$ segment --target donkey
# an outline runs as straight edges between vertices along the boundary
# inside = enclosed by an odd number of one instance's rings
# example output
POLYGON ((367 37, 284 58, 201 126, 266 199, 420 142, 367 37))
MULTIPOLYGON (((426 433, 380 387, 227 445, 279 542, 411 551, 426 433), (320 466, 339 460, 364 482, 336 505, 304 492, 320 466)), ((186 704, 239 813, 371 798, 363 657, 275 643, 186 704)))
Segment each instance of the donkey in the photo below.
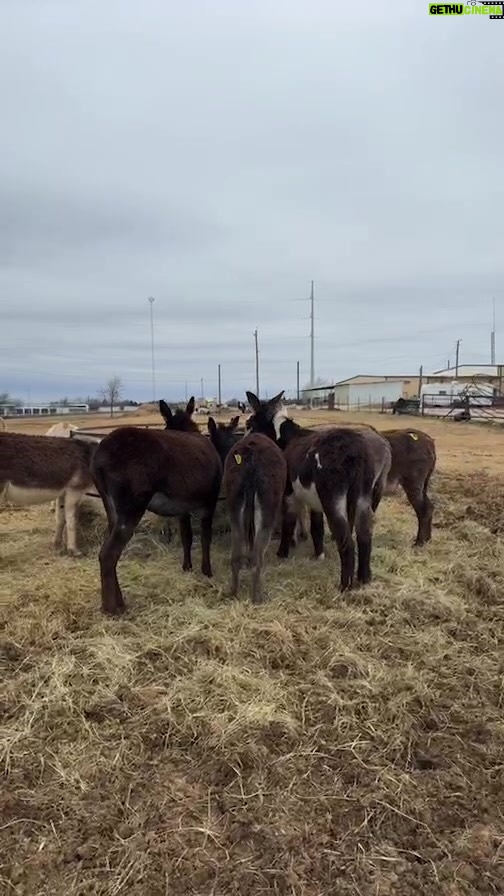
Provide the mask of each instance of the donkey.
POLYGON ((66 437, 70 438, 72 432, 78 431, 78 427, 72 424, 65 421, 63 422, 58 422, 54 424, 47 430, 45 434, 46 436, 61 437, 66 437))
MULTIPOLYGON (((78 427, 65 421, 53 424, 45 433, 46 436, 61 437, 66 437, 70 438, 72 433, 77 431, 78 427)), ((57 510, 58 500, 60 503, 65 500, 62 495, 57 501, 51 502, 50 508, 51 512, 55 512, 57 510)))
MULTIPOLYGON (((417 515, 418 527, 414 547, 420 547, 431 540, 432 534, 432 522, 434 505, 428 493, 428 487, 436 465, 435 441, 424 431, 413 429, 384 430, 379 433, 390 445, 392 462, 384 492, 385 496, 394 494, 400 484, 403 489, 408 501, 417 515)), ((296 532, 303 533, 306 529, 304 514, 300 514, 296 524, 296 532)), ((334 428, 334 424, 321 424, 314 429, 319 432, 328 431, 334 428)), ((378 432, 375 428, 369 425, 357 424, 365 432, 378 432)))
POLYGON ((417 536, 414 545, 420 547, 431 540, 434 505, 428 493, 428 487, 436 465, 436 452, 434 440, 426 433, 420 430, 409 430, 398 429, 381 432, 391 446, 392 463, 387 482, 385 495, 393 494, 399 484, 403 488, 408 501, 416 513, 418 524, 417 536))
POLYGON ((56 500, 56 527, 54 545, 57 550, 62 550, 65 522, 67 533, 67 552, 75 557, 80 555, 77 545, 76 509, 85 492, 92 486, 92 477, 90 468, 94 445, 74 440, 56 437, 14 433, 3 433, 0 439, 0 506, 9 503, 19 506, 28 506, 56 500))
POLYGON ((269 401, 260 401, 252 392, 247 392, 247 397, 254 413, 249 421, 252 431, 261 432, 277 442, 284 449, 289 473, 286 494, 287 502, 283 520, 281 540, 277 555, 287 558, 296 522, 296 511, 301 503, 310 507, 311 532, 316 558, 323 558, 323 525, 324 513, 327 518, 331 532, 337 543, 341 562, 340 590, 343 591, 353 586, 355 568, 354 525, 356 530, 358 553, 357 581, 364 585, 371 580, 371 561, 373 517, 382 497, 391 462, 389 444, 376 433, 369 439, 363 432, 342 428, 320 433, 301 427, 288 417, 282 402, 283 391, 269 401))
POLYGON ((232 546, 231 553, 231 577, 230 594, 236 597, 239 586, 239 577, 244 553, 248 551, 253 570, 250 593, 251 602, 255 604, 264 602, 265 597, 262 585, 262 571, 265 553, 270 541, 276 521, 281 511, 287 480, 287 466, 283 453, 271 439, 262 434, 250 434, 234 442, 230 451, 230 441, 233 435, 230 427, 218 426, 212 417, 208 422, 209 435, 224 463, 223 480, 227 504, 230 513, 232 546))
POLYGON ((179 517, 183 549, 183 571, 192 570, 191 552, 192 542, 191 513, 201 512, 202 573, 208 577, 212 576, 210 553, 212 533, 212 522, 219 493, 222 475, 221 460, 211 441, 201 433, 191 417, 194 410, 194 397, 184 410, 173 414, 164 401, 160 402, 160 411, 166 423, 165 430, 142 429, 132 426, 122 427, 105 436, 98 446, 93 458, 92 469, 94 480, 107 514, 109 530, 99 554, 102 608, 105 613, 116 615, 125 611, 125 604, 117 576, 117 564, 146 510, 164 517, 179 517))

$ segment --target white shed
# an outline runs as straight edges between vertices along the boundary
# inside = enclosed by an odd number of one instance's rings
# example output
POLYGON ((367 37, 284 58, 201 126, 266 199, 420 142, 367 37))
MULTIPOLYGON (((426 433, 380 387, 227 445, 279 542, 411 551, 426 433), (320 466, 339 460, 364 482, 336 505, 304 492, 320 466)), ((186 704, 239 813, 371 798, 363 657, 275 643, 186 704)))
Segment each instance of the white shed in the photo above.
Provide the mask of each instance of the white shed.
POLYGON ((380 375, 357 375, 340 381, 331 386, 318 387, 313 390, 306 390, 303 396, 315 399, 316 403, 327 402, 330 393, 334 394, 335 407, 348 410, 363 407, 380 408, 384 402, 387 406, 401 397, 406 398, 417 397, 419 385, 418 376, 380 375))
POLYGON ((379 408, 382 404, 389 405, 403 395, 403 381, 382 381, 380 382, 358 383, 348 383, 348 404, 351 409, 365 408, 379 408))

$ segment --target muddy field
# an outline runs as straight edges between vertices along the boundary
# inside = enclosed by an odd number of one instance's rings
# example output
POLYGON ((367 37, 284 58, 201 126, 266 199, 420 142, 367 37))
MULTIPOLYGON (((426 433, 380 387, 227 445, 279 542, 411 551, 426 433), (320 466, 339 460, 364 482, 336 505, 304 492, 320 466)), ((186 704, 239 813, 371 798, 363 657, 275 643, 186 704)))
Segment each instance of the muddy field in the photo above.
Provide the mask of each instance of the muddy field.
MULTIPOLYGON (((85 512, 85 557, 77 561, 52 553, 53 517, 48 506, 0 513, 1 711, 0 892, 31 896, 232 896, 501 896, 504 891, 504 660, 504 431, 497 428, 392 417, 314 413, 300 417, 307 422, 370 422, 379 428, 419 426, 435 437, 439 461, 432 491, 436 504, 432 544, 414 552, 415 516, 401 497, 384 499, 377 513, 374 547, 374 582, 343 597, 335 591, 338 561, 329 541, 325 563, 313 563, 305 544, 287 562, 278 562, 272 544, 266 574, 270 603, 255 609, 247 603, 246 581, 239 601, 227 600, 229 541, 225 530, 216 535, 213 554, 215 578, 209 585, 198 573, 182 574, 179 542, 165 543, 152 523, 144 525, 128 548, 119 569, 129 611, 122 620, 104 619, 100 612, 97 554, 104 521, 85 512)), ((194 566, 199 567, 199 544, 194 545, 194 566)))

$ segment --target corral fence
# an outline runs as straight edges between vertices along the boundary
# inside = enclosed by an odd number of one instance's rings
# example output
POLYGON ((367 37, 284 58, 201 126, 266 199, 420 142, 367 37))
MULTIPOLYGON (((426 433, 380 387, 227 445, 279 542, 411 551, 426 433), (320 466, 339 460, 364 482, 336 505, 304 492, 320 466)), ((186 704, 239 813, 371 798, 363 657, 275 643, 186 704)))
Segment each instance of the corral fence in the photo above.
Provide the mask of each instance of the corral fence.
POLYGON ((424 393, 418 413, 425 417, 434 417, 442 419, 465 420, 479 422, 494 422, 504 424, 504 399, 501 395, 492 397, 481 395, 463 394, 457 397, 444 396, 437 393, 424 393))

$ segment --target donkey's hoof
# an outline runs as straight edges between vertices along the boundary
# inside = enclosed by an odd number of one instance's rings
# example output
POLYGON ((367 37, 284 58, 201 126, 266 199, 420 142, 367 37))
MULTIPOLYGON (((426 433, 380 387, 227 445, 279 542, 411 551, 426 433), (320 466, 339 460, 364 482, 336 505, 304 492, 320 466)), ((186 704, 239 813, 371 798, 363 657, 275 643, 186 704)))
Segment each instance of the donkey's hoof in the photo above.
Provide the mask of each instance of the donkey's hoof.
POLYGON ((364 587, 370 584, 372 580, 371 576, 368 577, 359 579, 357 579, 353 584, 353 589, 359 589, 364 587))
POLYGON ((347 581, 341 582, 340 587, 340 593, 344 593, 351 590, 355 587, 355 583, 352 579, 347 581))
POLYGON ((106 604, 102 605, 102 611, 105 615, 113 617, 117 617, 123 615, 126 611, 126 606, 124 602, 116 604, 106 604))
POLYGON ((76 558, 80 558, 83 556, 82 552, 78 549, 72 550, 68 549, 70 550, 67 550, 67 554, 69 557, 76 558))

